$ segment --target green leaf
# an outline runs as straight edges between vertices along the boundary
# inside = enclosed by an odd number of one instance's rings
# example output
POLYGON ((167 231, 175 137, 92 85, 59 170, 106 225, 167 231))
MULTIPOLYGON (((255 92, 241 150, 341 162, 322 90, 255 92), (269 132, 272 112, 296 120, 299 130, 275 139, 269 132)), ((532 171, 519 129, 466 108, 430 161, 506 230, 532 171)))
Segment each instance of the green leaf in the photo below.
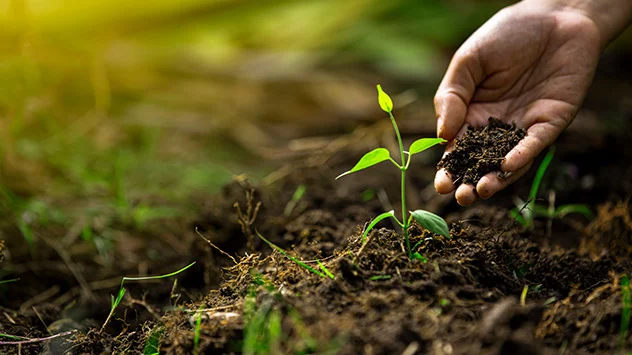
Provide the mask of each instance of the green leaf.
POLYGON ((428 261, 429 260, 420 254, 421 253, 416 252, 411 255, 411 259, 416 260, 414 259, 419 260, 423 263, 427 263, 428 261))
POLYGON ((381 85, 377 84, 378 98, 378 102, 382 110, 388 113, 392 112, 393 107, 393 103, 391 99, 388 94, 387 94, 382 90, 381 85))
POLYGON ((551 147, 538 168, 531 187, 529 197, 533 204, 536 199, 540 184, 548 167, 551 162, 555 152, 555 147, 551 147))
POLYGON ((423 138, 415 141, 411 144, 409 150, 409 154, 411 155, 419 153, 436 145, 439 144, 447 142, 447 141, 441 138, 423 138))
POLYGON ((384 219, 388 218, 392 218, 396 219, 394 212, 394 210, 392 210, 381 214, 372 220, 372 221, 364 232, 362 236, 362 242, 364 245, 366 237, 371 230, 375 227, 375 225, 384 219))
POLYGON ((556 218, 562 218, 571 213, 577 213, 582 215, 588 219, 592 219, 593 217, 592 211, 590 209, 587 205, 570 204, 568 205, 564 205, 557 207, 554 214, 556 218))
POLYGON ((335 178, 338 179, 343 176, 362 170, 382 162, 391 159, 390 153, 387 149, 383 148, 377 148, 365 154, 352 169, 344 173, 335 178))
POLYGON ((449 228, 445 220, 439 216, 430 212, 422 210, 409 211, 413 217, 421 226, 434 233, 441 235, 445 237, 450 238, 449 228))

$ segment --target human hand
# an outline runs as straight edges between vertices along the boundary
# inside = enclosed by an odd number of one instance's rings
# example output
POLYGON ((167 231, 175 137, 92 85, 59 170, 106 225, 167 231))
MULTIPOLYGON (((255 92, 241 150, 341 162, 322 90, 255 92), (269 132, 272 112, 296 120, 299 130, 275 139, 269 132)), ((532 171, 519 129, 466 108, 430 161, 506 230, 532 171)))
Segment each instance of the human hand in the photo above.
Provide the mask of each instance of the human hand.
MULTIPOLYGON (((554 9, 541 2, 524 1, 500 11, 472 35, 455 54, 435 96, 435 106, 438 136, 449 141, 445 153, 450 151, 455 139, 463 134, 468 126, 479 127, 485 125, 491 116, 527 129, 527 136, 512 150, 507 154, 501 166, 502 171, 510 174, 501 179, 496 172, 487 174, 474 186, 470 184, 460 185, 456 190, 455 197, 460 205, 469 205, 479 197, 486 199, 515 181, 527 172, 537 155, 547 146, 551 144, 575 117, 590 85, 597 65, 602 46, 602 38, 597 24, 581 12, 564 9, 554 9)), ((437 172, 434 185, 438 192, 444 194, 454 191, 456 187, 451 176, 442 169, 437 172)))

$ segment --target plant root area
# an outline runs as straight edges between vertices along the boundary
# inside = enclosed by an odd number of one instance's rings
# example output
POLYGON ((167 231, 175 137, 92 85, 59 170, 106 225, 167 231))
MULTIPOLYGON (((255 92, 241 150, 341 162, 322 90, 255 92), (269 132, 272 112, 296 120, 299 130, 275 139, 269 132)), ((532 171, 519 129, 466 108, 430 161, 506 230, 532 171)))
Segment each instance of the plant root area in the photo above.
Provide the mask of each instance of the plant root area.
POLYGON ((632 270, 629 257, 632 250, 632 185, 623 177, 632 175, 632 152, 621 149, 631 137, 619 134, 584 129, 579 118, 577 129, 566 132, 557 143, 557 155, 544 181, 538 204, 589 203, 596 217, 591 221, 573 214, 557 220, 536 219, 533 229, 526 230, 509 216, 513 196, 527 196, 534 171, 495 198, 468 208, 459 207, 452 198, 435 194, 432 184, 440 149, 428 153, 426 158, 413 161, 409 182, 409 206, 424 208, 446 217, 451 229, 451 239, 436 236, 414 224, 410 229, 411 243, 427 262, 407 258, 401 233, 385 220, 362 242, 362 229, 374 216, 399 204, 397 172, 380 167, 337 182, 333 179, 373 145, 338 144, 335 153, 311 156, 281 170, 256 186, 239 177, 217 196, 198 198, 201 214, 181 219, 156 222, 148 231, 121 228, 111 237, 119 242, 109 260, 76 241, 81 231, 50 226, 37 230, 37 248, 22 251, 18 246, 19 227, 2 224, 2 237, 8 245, 4 265, 21 281, 2 285, 4 303, 0 315, 0 333, 20 338, 0 337, 0 352, 26 354, 194 354, 610 354, 632 350, 632 339, 625 324, 629 316, 629 288, 621 283, 632 270), (196 260, 194 267, 168 279, 125 283, 127 292, 108 324, 103 326, 123 276, 162 275, 178 269, 196 260), (261 241, 257 232, 318 273, 311 272, 261 241), (38 340, 65 332, 72 333, 47 340, 38 340), (303 185, 302 197, 294 193, 303 185), (35 340, 17 345, 10 342, 35 340))

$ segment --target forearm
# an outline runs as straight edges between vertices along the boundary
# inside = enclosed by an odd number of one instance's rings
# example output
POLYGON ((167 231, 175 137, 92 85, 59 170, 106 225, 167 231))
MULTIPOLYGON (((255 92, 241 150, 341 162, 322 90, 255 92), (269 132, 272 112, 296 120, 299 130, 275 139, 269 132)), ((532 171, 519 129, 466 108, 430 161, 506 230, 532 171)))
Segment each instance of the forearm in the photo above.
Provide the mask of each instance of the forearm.
POLYGON ((629 25, 632 20, 632 0, 526 0, 524 1, 534 2, 549 6, 554 10, 565 11, 575 11, 591 19, 595 24, 599 30, 601 38, 601 47, 604 48, 613 40, 629 25))

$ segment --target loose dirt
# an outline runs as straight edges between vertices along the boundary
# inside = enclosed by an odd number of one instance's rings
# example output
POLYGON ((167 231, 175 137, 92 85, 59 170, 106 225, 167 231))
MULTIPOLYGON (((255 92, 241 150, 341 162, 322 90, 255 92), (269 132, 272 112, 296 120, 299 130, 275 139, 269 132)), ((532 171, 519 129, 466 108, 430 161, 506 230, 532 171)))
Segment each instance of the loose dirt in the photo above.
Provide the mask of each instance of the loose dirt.
POLYGON ((469 126, 465 134, 455 141, 454 149, 440 160, 437 166, 444 169, 452 175, 455 184, 476 184, 483 176, 490 172, 499 171, 503 159, 518 143, 526 134, 526 130, 517 128, 514 124, 507 124, 498 119, 490 117, 489 124, 478 129, 469 126))
MULTIPOLYGON (((128 292, 108 327, 99 330, 110 308, 110 294, 117 293, 121 275, 134 275, 133 269, 107 268, 95 266, 88 251, 68 248, 72 268, 86 275, 91 296, 82 296, 72 274, 51 248, 41 244, 38 250, 49 260, 41 265, 28 264, 19 275, 27 288, 8 288, 5 306, 0 314, 0 332, 34 338, 76 329, 73 335, 31 345, 0 345, 0 351, 9 353, 128 354, 152 353, 148 347, 155 343, 164 354, 273 354, 293 353, 372 354, 557 354, 563 351, 574 354, 612 354, 632 347, 632 337, 621 332, 622 310, 621 276, 632 272, 629 258, 617 242, 630 240, 630 204, 624 199, 603 204, 595 221, 566 219, 553 221, 551 231, 546 220, 536 220, 533 230, 524 230, 509 217, 506 198, 462 210, 434 193, 423 194, 431 186, 435 169, 418 164, 411 168, 411 205, 436 206, 435 212, 448 217, 451 239, 436 236, 414 224, 410 231, 411 244, 429 261, 410 260, 403 249, 401 233, 385 221, 372 231, 365 245, 361 241, 362 229, 371 218, 398 203, 393 174, 368 174, 366 182, 363 178, 335 182, 333 177, 356 160, 360 152, 342 150, 315 163, 297 163, 272 184, 253 187, 242 178, 226 186, 220 195, 203 201, 205 213, 187 222, 159 224, 144 236, 144 245, 129 230, 125 246, 151 249, 167 257, 141 259, 147 274, 163 274, 197 260, 198 264, 173 280, 128 285, 128 292), (320 262, 335 278, 312 274, 256 238, 256 231, 318 271, 320 262), (286 208, 298 186, 306 186, 305 194, 293 209, 286 208), (193 233, 196 228, 215 246, 193 233), (581 242, 561 248, 568 240, 581 242), (242 213, 237 219, 236 205, 242 213)), ((601 153, 615 152, 623 141, 611 140, 601 153)), ((528 176, 511 191, 528 191, 528 176)), ((560 196, 574 196, 580 190, 556 190, 560 196)), ((625 158, 618 163, 625 167, 630 162, 625 158)), ((599 165, 593 165, 594 174, 600 174, 599 165)), ((4 235, 17 232, 5 227, 4 235)), ((600 200, 582 201, 597 205, 600 200)), ((594 189, 611 188, 597 184, 594 189)))

